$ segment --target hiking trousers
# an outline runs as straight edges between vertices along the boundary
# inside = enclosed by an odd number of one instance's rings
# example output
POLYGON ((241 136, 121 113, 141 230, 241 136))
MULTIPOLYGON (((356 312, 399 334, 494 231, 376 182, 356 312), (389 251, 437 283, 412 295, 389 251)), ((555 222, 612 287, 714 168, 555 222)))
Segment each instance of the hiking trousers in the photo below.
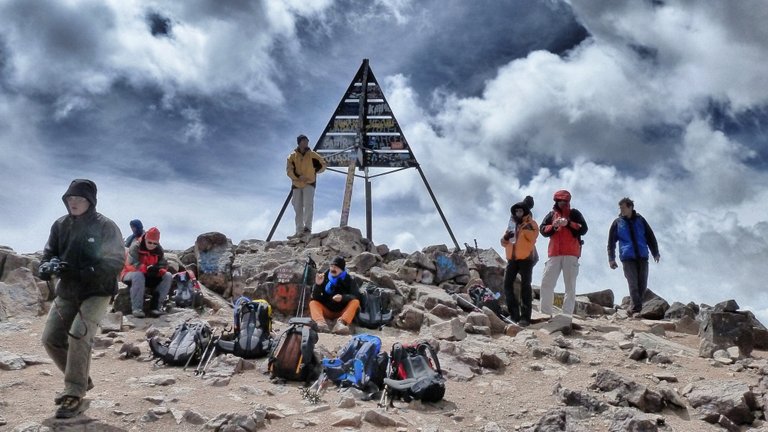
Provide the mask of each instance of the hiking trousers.
POLYGON ((332 311, 320 302, 316 300, 311 300, 309 304, 310 315, 314 321, 321 322, 326 319, 335 319, 340 318, 348 325, 352 323, 360 307, 360 303, 358 299, 351 299, 342 311, 336 312, 332 311))
POLYGON ((632 306, 631 312, 638 313, 642 311, 642 302, 644 294, 647 288, 648 272, 648 259, 640 260, 632 260, 622 261, 623 272, 627 280, 632 306))
POLYGON ((546 263, 542 278, 540 291, 541 295, 541 313, 549 315, 553 315, 554 288, 562 271, 565 288, 565 295, 562 310, 564 314, 572 315, 575 308, 575 291, 576 281, 579 270, 579 258, 575 256, 566 256, 556 256, 550 257, 546 263))
MULTIPOLYGON (((141 271, 127 273, 122 280, 126 281, 130 281, 130 293, 132 310, 138 311, 143 309, 147 278, 141 271)), ((160 281, 157 285, 156 289, 158 294, 157 305, 151 305, 151 309, 161 309, 164 301, 170 290, 173 276, 170 272, 166 272, 163 276, 159 278, 160 281)))
POLYGON ((315 190, 314 186, 309 185, 302 188, 294 188, 292 194, 292 202, 295 212, 295 220, 296 234, 302 234, 306 230, 311 232, 313 217, 313 205, 315 190))
POLYGON ((533 262, 528 259, 523 260, 508 260, 505 272, 504 281, 504 289, 507 307, 511 320, 515 322, 522 320, 530 322, 532 309, 532 289, 531 285, 532 277, 533 262), (521 281, 520 302, 514 292, 514 283, 518 273, 521 275, 521 281))
POLYGON ((81 302, 56 297, 50 309, 42 336, 42 343, 52 361, 64 374, 64 390, 62 394, 81 398, 86 395, 94 336, 98 333, 98 325, 109 307, 110 296, 93 296, 81 302))

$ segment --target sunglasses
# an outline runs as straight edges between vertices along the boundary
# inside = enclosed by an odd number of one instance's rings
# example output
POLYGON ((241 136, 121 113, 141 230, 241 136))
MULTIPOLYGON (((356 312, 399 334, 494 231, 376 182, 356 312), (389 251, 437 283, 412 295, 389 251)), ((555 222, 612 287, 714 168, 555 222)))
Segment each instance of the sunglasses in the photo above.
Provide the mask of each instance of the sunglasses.
POLYGON ((149 245, 159 245, 159 243, 155 242, 147 241, 145 242, 149 245))

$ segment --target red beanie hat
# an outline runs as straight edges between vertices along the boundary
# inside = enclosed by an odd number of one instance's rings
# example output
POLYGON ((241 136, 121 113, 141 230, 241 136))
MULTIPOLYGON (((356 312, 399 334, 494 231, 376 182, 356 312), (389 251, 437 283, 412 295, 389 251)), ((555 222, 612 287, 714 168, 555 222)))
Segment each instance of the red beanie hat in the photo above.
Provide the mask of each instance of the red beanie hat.
POLYGON ((160 232, 157 227, 153 227, 146 231, 145 235, 145 239, 154 242, 159 242, 160 238, 160 232))
POLYGON ((571 198, 571 194, 566 190, 560 190, 556 192, 555 191, 553 198, 554 201, 563 201, 570 202, 571 198))

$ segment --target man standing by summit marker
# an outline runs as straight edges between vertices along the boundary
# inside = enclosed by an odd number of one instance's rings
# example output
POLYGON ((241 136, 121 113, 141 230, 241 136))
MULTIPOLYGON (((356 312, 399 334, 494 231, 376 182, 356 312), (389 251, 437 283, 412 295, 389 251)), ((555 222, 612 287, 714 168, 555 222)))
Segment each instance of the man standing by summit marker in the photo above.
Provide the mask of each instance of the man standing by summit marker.
POLYGON ((295 212, 295 234, 288 238, 297 238, 311 233, 313 216, 313 205, 317 175, 325 170, 326 162, 323 157, 309 148, 309 139, 304 135, 298 135, 297 140, 297 147, 287 158, 287 174, 292 182, 292 202, 295 212))
POLYGON ((634 210, 634 202, 629 198, 625 197, 619 201, 620 215, 614 221, 610 227, 607 248, 610 269, 617 269, 615 250, 616 242, 619 242, 619 256, 628 285, 631 301, 630 317, 641 312, 644 293, 647 287, 649 249, 654 259, 658 264, 660 257, 657 240, 650 226, 644 218, 634 210))

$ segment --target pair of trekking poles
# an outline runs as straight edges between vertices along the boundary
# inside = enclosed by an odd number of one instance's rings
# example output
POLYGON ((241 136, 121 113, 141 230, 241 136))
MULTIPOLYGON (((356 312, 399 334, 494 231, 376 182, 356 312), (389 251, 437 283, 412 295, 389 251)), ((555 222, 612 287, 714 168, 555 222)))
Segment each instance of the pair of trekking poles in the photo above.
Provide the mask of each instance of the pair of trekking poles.
MULTIPOLYGON (((216 356, 216 352, 218 345, 216 343, 223 333, 230 330, 225 327, 221 329, 214 329, 202 354, 199 362, 194 371, 194 376, 204 376, 210 365, 212 359, 216 356), (217 330, 220 330, 219 337, 216 337, 217 330)), ((187 362, 182 370, 186 371, 194 355, 187 360, 187 362)))

